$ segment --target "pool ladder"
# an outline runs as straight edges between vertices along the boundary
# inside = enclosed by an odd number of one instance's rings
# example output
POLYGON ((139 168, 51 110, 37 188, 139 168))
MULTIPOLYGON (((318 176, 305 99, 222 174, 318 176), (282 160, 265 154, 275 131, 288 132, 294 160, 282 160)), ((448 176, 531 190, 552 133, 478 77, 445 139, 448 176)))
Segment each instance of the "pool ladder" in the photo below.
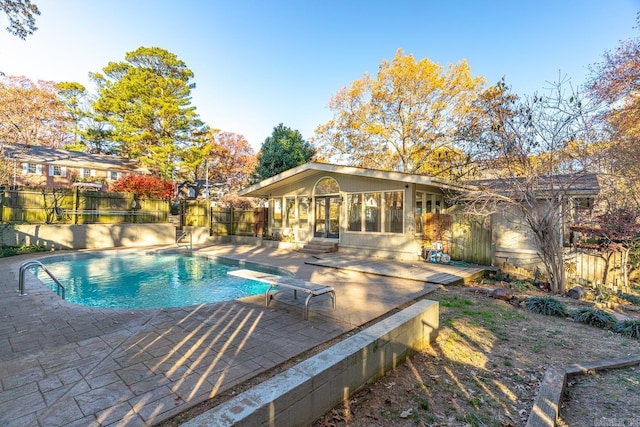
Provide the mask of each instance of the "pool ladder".
POLYGON ((191 231, 187 230, 188 231, 185 231, 176 238, 176 245, 179 247, 185 246, 186 248, 186 245, 182 245, 181 246, 180 241, 188 235, 189 235, 189 250, 193 250, 193 236, 191 231))
POLYGON ((61 295, 62 299, 65 299, 65 288, 57 278, 40 262, 35 260, 31 260, 26 262, 22 264, 19 270, 19 286, 18 291, 20 296, 24 296, 27 295, 25 291, 25 279, 24 275, 27 270, 32 267, 40 267, 43 271, 47 273, 52 280, 56 283, 57 287, 57 294, 61 295))

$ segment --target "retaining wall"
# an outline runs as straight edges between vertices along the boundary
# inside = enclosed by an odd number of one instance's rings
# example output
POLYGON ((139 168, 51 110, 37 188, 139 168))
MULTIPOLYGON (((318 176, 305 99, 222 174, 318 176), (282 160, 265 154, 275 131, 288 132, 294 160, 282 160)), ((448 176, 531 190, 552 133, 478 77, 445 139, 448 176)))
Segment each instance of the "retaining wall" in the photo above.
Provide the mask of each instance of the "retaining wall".
POLYGON ((0 242, 5 246, 43 245, 48 249, 102 249, 118 247, 134 247, 175 244, 175 225, 166 223, 128 224, 90 224, 68 225, 33 224, 6 225, 0 226, 0 242))
POLYGON ((435 338, 439 324, 439 305, 436 301, 422 300, 355 335, 281 373, 182 425, 187 427, 226 426, 307 426, 345 400, 360 387, 379 378, 402 362, 410 355, 425 348, 435 338))

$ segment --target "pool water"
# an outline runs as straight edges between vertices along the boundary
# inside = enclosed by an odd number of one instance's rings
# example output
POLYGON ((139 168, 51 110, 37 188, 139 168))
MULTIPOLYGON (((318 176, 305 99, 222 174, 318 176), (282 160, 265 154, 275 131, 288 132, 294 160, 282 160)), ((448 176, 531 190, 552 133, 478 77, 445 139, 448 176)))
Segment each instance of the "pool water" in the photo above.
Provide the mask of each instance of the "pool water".
MULTIPOLYGON (((264 293, 269 285, 260 282, 228 276, 226 272, 238 268, 201 257, 176 253, 158 254, 137 253, 120 255, 100 255, 50 261, 45 259, 41 261, 60 281, 65 287, 65 299, 70 302, 88 306, 130 308, 158 308, 183 306, 226 301, 264 293)), ((40 269, 36 269, 38 278, 46 284, 55 292, 57 285, 40 269)))

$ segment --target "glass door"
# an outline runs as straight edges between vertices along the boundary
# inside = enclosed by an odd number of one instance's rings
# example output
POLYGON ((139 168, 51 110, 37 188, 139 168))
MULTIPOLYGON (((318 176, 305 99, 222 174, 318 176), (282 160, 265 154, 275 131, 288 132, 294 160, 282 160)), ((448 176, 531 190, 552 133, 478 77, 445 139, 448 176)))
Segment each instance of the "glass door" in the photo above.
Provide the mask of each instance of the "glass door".
POLYGON ((326 197, 316 197, 315 200, 315 237, 326 237, 327 231, 327 222, 326 201, 326 197))
POLYGON ((341 200, 339 196, 332 197, 328 197, 328 227, 327 238, 339 238, 339 229, 340 207, 340 200, 341 200))
POLYGON ((339 224, 340 202, 340 196, 324 196, 315 198, 315 237, 334 238, 339 238, 339 224))

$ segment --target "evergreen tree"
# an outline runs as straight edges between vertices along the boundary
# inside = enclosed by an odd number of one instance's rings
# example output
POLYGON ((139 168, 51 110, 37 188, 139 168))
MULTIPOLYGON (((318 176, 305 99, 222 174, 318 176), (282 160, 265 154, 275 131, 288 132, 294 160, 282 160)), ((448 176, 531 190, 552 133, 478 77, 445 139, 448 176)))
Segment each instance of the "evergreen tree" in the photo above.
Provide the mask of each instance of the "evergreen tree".
POLYGON ((258 154, 258 164, 252 177, 252 183, 258 182, 305 163, 311 161, 315 154, 315 150, 310 143, 304 140, 300 132, 289 128, 281 123, 274 128, 272 135, 266 138, 258 154))
POLYGON ((148 48, 142 47, 125 55, 125 62, 109 63, 103 70, 104 74, 97 73, 91 75, 99 89, 99 96, 93 105, 95 122, 108 124, 106 136, 111 138, 116 148, 115 152, 121 156, 140 159, 141 163, 155 173, 164 178, 169 178, 181 160, 181 153, 203 134, 206 128, 199 118, 191 101, 191 90, 196 86, 191 81, 194 76, 192 71, 172 53, 157 47, 148 48))

